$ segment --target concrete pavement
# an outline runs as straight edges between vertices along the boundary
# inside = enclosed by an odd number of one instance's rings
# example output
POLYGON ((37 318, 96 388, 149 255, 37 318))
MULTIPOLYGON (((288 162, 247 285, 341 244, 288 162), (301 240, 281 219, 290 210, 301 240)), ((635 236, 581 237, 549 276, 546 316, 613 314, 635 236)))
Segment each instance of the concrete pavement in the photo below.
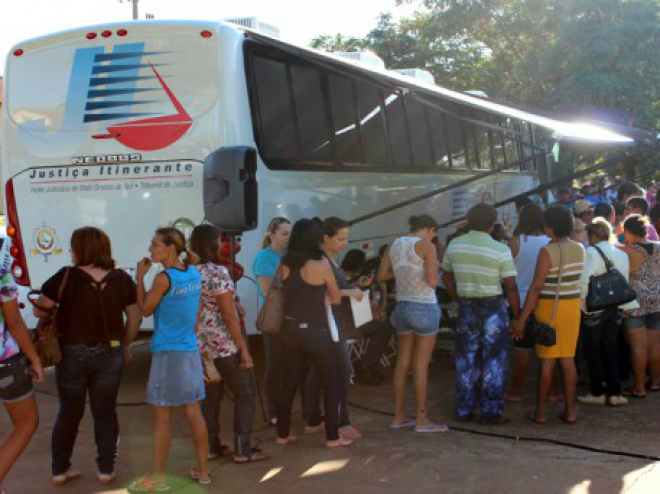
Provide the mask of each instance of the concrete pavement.
MULTIPOLYGON (((551 405, 548 424, 540 427, 524 419, 524 414, 532 405, 534 376, 530 375, 525 403, 506 407, 512 424, 499 427, 483 427, 475 423, 459 424, 452 422, 453 372, 448 352, 439 352, 432 367, 429 409, 433 418, 449 422, 449 433, 420 435, 409 431, 388 429, 392 399, 390 386, 371 387, 357 386, 351 389, 351 414, 354 425, 365 434, 354 446, 338 451, 326 451, 322 435, 304 436, 299 413, 294 423, 294 432, 300 438, 297 444, 285 447, 274 445, 275 431, 263 422, 259 413, 254 437, 256 443, 274 454, 271 461, 237 466, 227 459, 211 461, 214 484, 202 488, 186 477, 193 462, 191 443, 182 413, 176 413, 170 463, 173 493, 192 493, 345 494, 508 493, 535 494, 660 494, 660 463, 651 460, 583 450, 529 439, 534 438, 561 441, 618 452, 655 456, 660 456, 660 393, 650 393, 647 399, 633 401, 626 407, 579 406, 579 423, 573 426, 564 425, 557 417, 561 405, 551 405), (487 436, 482 433, 516 437, 520 440, 487 436)), ((151 410, 142 403, 150 358, 145 344, 136 348, 134 360, 128 365, 120 394, 121 442, 116 472, 118 477, 113 486, 101 486, 95 482, 95 450, 91 417, 88 411, 82 423, 73 459, 74 466, 83 472, 84 477, 59 488, 50 485, 50 435, 57 409, 53 374, 40 388, 38 398, 41 415, 41 426, 36 436, 11 473, 4 487, 8 494, 123 494, 130 481, 149 470, 151 458, 151 410)), ((231 441, 231 407, 228 400, 223 408, 223 440, 231 441)), ((6 414, 0 421, 0 437, 7 432, 8 420, 6 414)), ((412 386, 408 405, 413 412, 412 386)))

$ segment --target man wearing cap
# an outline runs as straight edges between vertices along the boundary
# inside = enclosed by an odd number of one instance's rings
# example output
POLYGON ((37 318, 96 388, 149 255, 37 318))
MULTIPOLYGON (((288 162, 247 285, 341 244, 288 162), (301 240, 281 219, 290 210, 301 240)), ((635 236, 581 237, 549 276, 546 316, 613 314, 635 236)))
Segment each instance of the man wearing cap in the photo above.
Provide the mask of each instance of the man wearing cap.
POLYGON ((587 224, 591 223, 594 213, 595 205, 592 203, 584 199, 580 199, 575 202, 574 209, 574 231, 570 238, 581 243, 586 247, 589 245, 585 228, 587 224))

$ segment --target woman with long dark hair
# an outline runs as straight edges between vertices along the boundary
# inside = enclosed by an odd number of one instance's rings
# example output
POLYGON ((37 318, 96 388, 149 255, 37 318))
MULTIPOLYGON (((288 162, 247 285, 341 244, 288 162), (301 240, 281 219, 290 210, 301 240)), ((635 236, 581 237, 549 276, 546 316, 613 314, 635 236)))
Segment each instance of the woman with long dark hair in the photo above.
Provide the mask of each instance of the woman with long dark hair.
POLYGON ((74 231, 71 240, 72 267, 63 268, 43 284, 41 296, 36 304, 35 315, 42 317, 58 303, 57 326, 63 358, 56 368, 56 377, 59 399, 59 411, 52 433, 52 484, 61 485, 82 475, 71 466, 71 459, 80 423, 85 411, 85 401, 88 394, 94 422, 95 438, 97 446, 97 481, 106 485, 115 479, 114 467, 119 433, 116 405, 125 359, 129 355, 127 346, 137 334, 141 319, 136 297, 136 287, 132 279, 124 270, 116 269, 112 256, 110 240, 106 233, 96 227, 84 227, 74 231))
POLYGON ((645 398, 647 386, 650 391, 660 391, 660 243, 648 241, 648 221, 645 217, 635 214, 627 217, 623 223, 625 242, 624 252, 628 255, 630 263, 630 285, 636 291, 639 308, 629 310, 624 313, 624 326, 630 346, 633 377, 633 388, 625 391, 625 395, 634 398, 645 398), (650 381, 646 381, 648 371, 650 381))
MULTIPOLYGON (((514 236, 509 243, 517 273, 516 282, 520 298, 520 304, 523 305, 533 280, 535 268, 541 249, 550 242, 550 238, 545 235, 543 216, 543 211, 541 207, 535 204, 530 204, 521 208, 518 225, 514 231, 514 236)), ((514 343, 515 347, 513 361, 511 390, 505 395, 505 400, 513 403, 520 402, 525 379, 534 352, 534 348, 522 348, 514 343)))
POLYGON ((219 383, 206 384, 206 397, 202 404, 202 408, 208 431, 209 443, 209 459, 218 458, 223 452, 219 434, 220 405, 224 392, 224 385, 228 385, 234 396, 234 462, 239 463, 253 462, 269 459, 271 455, 251 446, 255 407, 255 390, 251 371, 253 363, 246 341, 243 335, 235 305, 235 291, 234 284, 227 269, 219 264, 219 232, 213 225, 205 224, 194 227, 190 239, 190 249, 200 258, 196 267, 202 276, 201 310, 197 334, 201 353, 212 359, 222 378, 219 383))
POLYGON ((341 300, 341 294, 331 267, 322 250, 322 232, 315 220, 303 219, 296 222, 292 230, 288 250, 282 260, 286 302, 284 326, 281 333, 283 354, 283 377, 278 404, 277 427, 277 444, 284 445, 294 442, 296 438, 290 434, 291 407, 299 382, 309 360, 317 373, 323 389, 325 410, 326 446, 330 448, 352 445, 352 440, 339 435, 339 404, 341 390, 339 372, 327 319, 326 301, 337 306, 341 300))

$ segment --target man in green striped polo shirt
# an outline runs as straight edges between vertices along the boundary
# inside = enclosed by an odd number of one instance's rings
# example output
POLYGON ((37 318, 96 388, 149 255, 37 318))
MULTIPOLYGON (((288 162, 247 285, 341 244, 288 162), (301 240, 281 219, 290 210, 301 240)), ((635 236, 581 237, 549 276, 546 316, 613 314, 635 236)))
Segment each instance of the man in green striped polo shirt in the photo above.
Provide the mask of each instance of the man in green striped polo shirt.
POLYGON ((519 295, 515 281, 516 271, 509 248, 490 237, 497 218, 497 210, 489 204, 478 204, 469 211, 467 216, 469 232, 451 241, 447 248, 442 266, 444 285, 450 294, 459 304, 459 314, 456 329, 456 416, 459 421, 467 421, 474 415, 476 407, 480 403, 480 423, 486 425, 499 425, 509 422, 503 416, 504 396, 508 365, 509 335, 509 306, 514 318, 518 317, 520 306, 519 295))

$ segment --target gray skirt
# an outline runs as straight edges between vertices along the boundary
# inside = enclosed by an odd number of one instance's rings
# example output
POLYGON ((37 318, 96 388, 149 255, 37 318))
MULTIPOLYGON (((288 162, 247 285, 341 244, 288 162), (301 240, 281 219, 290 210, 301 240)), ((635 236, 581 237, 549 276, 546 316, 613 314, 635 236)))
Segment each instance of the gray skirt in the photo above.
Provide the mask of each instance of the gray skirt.
POLYGON ((162 406, 178 406, 201 401, 205 398, 205 388, 201 356, 199 352, 164 351, 153 354, 146 394, 146 402, 151 405, 162 406))

